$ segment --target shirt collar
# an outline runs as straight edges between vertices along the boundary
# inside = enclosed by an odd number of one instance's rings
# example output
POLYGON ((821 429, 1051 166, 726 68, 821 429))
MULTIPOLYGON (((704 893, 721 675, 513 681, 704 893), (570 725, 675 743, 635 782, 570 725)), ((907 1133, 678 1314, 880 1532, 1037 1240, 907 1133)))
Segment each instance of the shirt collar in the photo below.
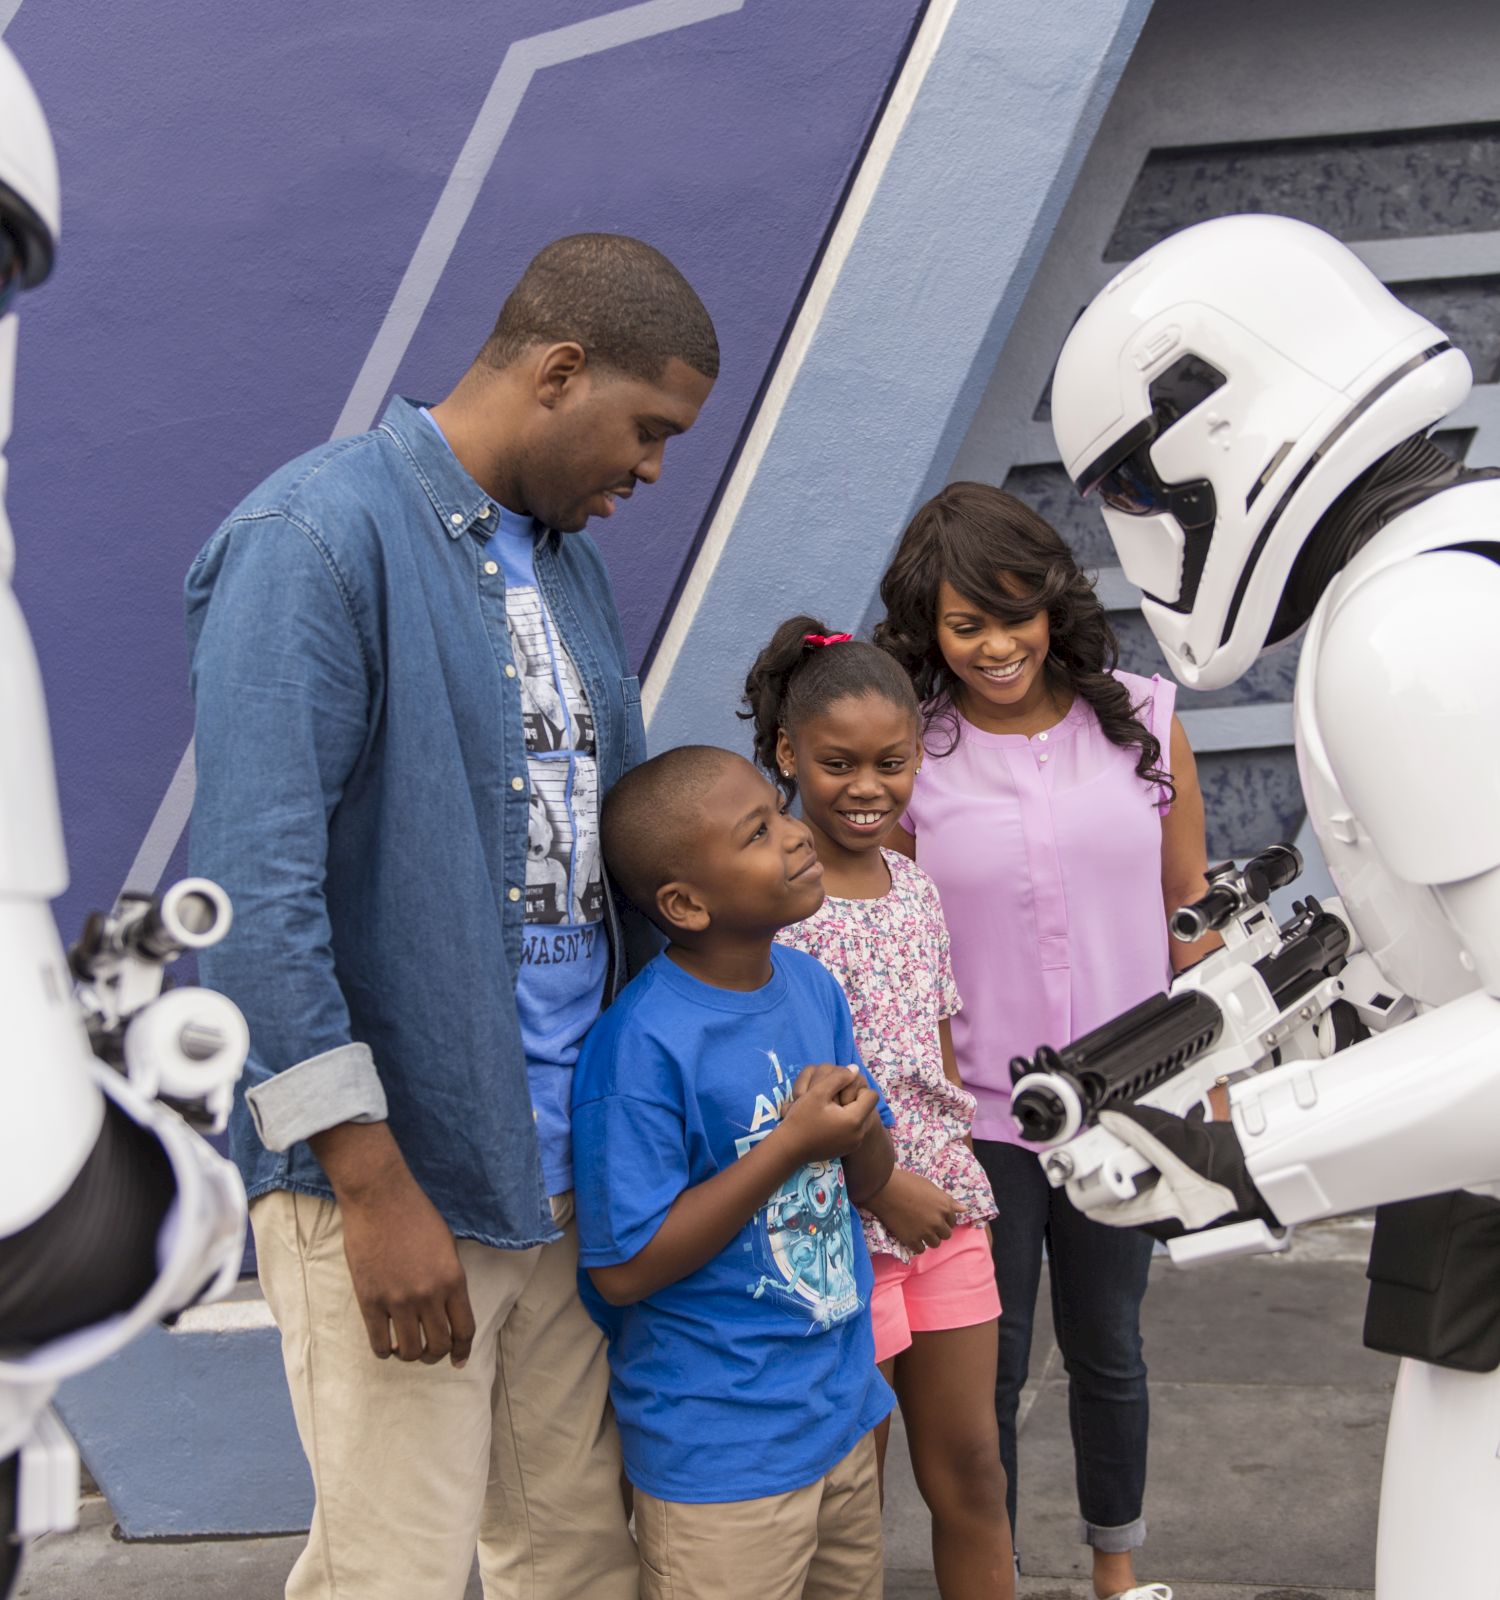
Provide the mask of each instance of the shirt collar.
POLYGON ((487 536, 498 527, 497 505, 461 466, 445 440, 421 414, 421 403, 397 396, 392 398, 378 427, 397 441, 421 483, 446 533, 454 540, 466 534, 477 523, 487 536))

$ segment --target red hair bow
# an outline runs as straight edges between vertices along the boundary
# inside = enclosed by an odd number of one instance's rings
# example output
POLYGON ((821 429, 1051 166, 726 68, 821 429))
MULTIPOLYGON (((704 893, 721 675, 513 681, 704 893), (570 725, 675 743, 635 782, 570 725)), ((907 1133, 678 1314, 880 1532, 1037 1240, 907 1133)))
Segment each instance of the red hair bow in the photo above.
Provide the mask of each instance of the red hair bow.
POLYGON ((811 647, 824 647, 844 642, 851 642, 853 638, 852 634, 845 632, 828 635, 809 633, 804 635, 804 642, 811 647))

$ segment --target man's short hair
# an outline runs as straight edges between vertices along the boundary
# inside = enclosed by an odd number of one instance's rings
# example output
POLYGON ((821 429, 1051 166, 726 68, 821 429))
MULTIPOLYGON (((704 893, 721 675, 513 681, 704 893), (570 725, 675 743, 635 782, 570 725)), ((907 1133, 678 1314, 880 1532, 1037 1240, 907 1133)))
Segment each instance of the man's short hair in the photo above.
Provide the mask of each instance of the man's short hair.
POLYGON ((648 916, 657 921, 656 897, 660 887, 692 869, 694 841, 702 821, 704 798, 729 764, 744 759, 727 750, 702 744, 675 747, 631 769, 609 790, 601 810, 601 845, 607 869, 632 902, 648 916))
POLYGON ((564 237, 549 244, 536 255, 505 302, 491 334, 481 350, 481 359, 496 368, 505 368, 535 346, 575 341, 592 361, 649 382, 659 379, 668 360, 676 357, 710 380, 719 374, 719 348, 713 323, 697 294, 667 257, 642 241, 623 235, 588 233, 564 237))

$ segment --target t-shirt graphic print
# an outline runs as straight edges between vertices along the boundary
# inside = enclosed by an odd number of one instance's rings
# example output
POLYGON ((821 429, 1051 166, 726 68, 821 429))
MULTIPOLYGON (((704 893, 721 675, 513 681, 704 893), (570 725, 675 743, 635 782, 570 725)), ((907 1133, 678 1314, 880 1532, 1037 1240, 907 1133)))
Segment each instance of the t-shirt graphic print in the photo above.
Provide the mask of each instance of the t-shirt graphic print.
POLYGON ((513 659, 518 668, 530 792, 525 912, 527 924, 592 923, 603 913, 603 885, 598 837, 598 790, 593 719, 576 666, 555 635, 542 594, 535 586, 507 588, 507 622, 513 659))
POLYGON ((797 1314, 807 1315, 822 1330, 857 1314, 863 1307, 855 1277, 851 1217, 842 1162, 819 1160, 802 1167, 781 1186, 757 1216, 756 1253, 761 1272, 750 1290, 754 1298, 768 1297, 797 1314))
MULTIPOLYGON (((765 1299, 825 1330, 857 1314, 865 1306, 856 1280, 852 1214, 841 1160, 814 1160, 790 1175, 757 1213, 751 1228, 757 1277, 747 1286, 753 1299, 765 1299)), ((741 1156, 775 1127, 791 1094, 791 1082, 773 1049, 764 1051, 773 1080, 769 1093, 756 1094, 751 1133, 736 1139, 736 1155, 741 1156)))

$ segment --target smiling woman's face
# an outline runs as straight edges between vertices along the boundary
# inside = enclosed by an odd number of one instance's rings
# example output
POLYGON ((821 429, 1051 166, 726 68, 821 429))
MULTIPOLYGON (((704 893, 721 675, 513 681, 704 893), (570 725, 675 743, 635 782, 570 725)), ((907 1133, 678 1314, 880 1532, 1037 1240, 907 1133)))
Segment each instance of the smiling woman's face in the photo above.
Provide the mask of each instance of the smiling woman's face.
MULTIPOLYGON (((981 722, 986 707, 1004 716, 1021 716, 1047 698, 1045 664, 1050 644, 1050 626, 1045 608, 1019 623, 1008 622, 978 607, 945 581, 939 586, 935 634, 944 660, 959 684, 959 710, 981 722)), ((1008 592, 1023 593, 1015 579, 1004 573, 1000 582, 1008 592)))

